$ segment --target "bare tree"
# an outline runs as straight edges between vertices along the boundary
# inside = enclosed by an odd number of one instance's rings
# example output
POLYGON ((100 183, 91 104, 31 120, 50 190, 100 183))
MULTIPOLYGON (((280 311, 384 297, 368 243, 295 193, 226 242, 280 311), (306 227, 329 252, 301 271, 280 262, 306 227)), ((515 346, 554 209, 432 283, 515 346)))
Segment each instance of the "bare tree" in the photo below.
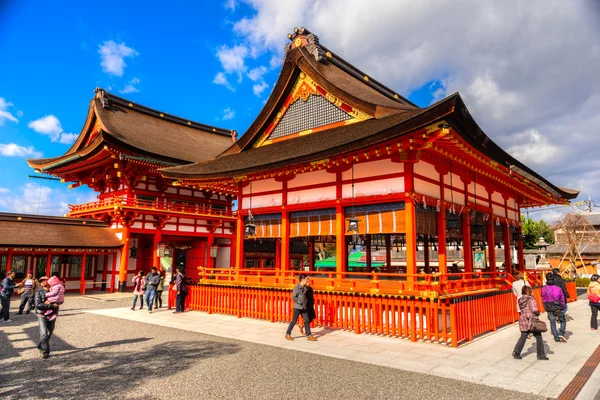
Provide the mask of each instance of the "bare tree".
POLYGON ((576 263, 579 260, 587 274, 586 267, 581 255, 581 253, 589 243, 589 242, 595 238, 595 234, 591 236, 585 233, 590 233, 595 229, 589 223, 588 219, 584 215, 575 213, 569 213, 555 223, 553 227, 557 234, 562 236, 561 240, 556 241, 567 244, 567 250, 561 260, 560 266, 566 257, 570 262, 567 267, 561 268, 561 274, 567 273, 570 278, 577 273, 576 263))

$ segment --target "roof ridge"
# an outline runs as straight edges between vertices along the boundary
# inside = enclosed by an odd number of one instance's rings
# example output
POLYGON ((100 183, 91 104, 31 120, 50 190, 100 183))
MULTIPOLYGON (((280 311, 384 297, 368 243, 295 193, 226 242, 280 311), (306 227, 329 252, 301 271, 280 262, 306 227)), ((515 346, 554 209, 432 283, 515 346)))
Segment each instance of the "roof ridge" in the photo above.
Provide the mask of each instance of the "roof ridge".
POLYGON ((28 223, 29 222, 53 224, 76 225, 84 225, 98 227, 109 227, 109 224, 103 221, 87 218, 80 218, 66 217, 47 215, 41 215, 21 213, 12 213, 0 212, 0 221, 7 221, 28 223))
POLYGON ((295 27, 293 33, 288 35, 290 42, 285 47, 286 55, 293 45, 300 47, 303 43, 296 44, 295 41, 300 36, 304 36, 309 44, 305 45, 317 61, 321 61, 324 56, 331 62, 339 68, 348 73, 356 79, 364 83, 380 93, 392 100, 402 104, 409 105, 419 108, 419 106, 363 72, 356 67, 321 44, 318 36, 314 34, 304 27, 300 28, 295 27))
POLYGON ((111 101, 121 106, 130 108, 134 110, 153 117, 162 119, 181 125, 211 133, 229 137, 235 134, 237 137, 237 131, 221 128, 180 117, 154 109, 118 96, 111 93, 102 88, 97 87, 94 91, 95 93, 95 98, 100 99, 103 107, 108 108, 111 101))

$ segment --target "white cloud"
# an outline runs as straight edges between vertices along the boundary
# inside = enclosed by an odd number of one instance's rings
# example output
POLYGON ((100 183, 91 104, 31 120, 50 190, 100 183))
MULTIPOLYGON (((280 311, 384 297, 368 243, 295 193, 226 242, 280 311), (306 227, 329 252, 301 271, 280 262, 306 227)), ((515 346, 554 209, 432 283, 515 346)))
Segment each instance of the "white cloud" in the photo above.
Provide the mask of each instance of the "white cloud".
POLYGON ((9 143, 7 144, 0 144, 0 155, 5 156, 25 157, 38 158, 42 156, 41 152, 35 150, 33 146, 26 147, 18 145, 14 143, 9 143))
MULTIPOLYGON (((6 120, 13 122, 18 123, 18 119, 12 115, 12 113, 8 111, 9 106, 10 107, 14 105, 13 104, 9 102, 4 98, 0 97, 0 126, 2 126, 6 120)), ((19 112, 20 111, 17 111, 17 116, 19 112)))
POLYGON ((263 80, 263 82, 256 84, 253 85, 253 91, 256 96, 260 96, 263 92, 263 91, 269 87, 269 85, 265 82, 263 80))
POLYGON ((257 81, 261 80, 263 76, 268 70, 265 66, 260 66, 250 70, 247 75, 252 81, 257 81))
POLYGON ((431 82, 437 83, 429 90, 435 100, 458 91, 465 100, 473 116, 484 131, 501 146, 537 168, 539 173, 557 185, 582 190, 582 196, 600 199, 600 172, 600 157, 596 154, 599 148, 600 104, 600 29, 597 23, 598 11, 592 2, 566 2, 559 0, 484 2, 473 0, 402 2, 395 0, 379 0, 376 5, 362 0, 349 0, 342 2, 310 1, 284 2, 277 0, 247 0, 253 12, 233 23, 236 45, 247 47, 249 55, 271 57, 273 69, 283 57, 283 49, 294 26, 305 26, 319 36, 321 43, 371 76, 405 96, 431 82), (469 15, 469 23, 465 23, 465 15, 469 15))
POLYGON ((139 55, 139 53, 134 49, 127 46, 123 43, 118 44, 111 40, 109 40, 100 45, 98 51, 100 54, 102 59, 101 64, 103 71, 111 75, 122 76, 127 65, 124 60, 125 58, 139 55))
POLYGON ((6 188, 0 187, 0 193, 9 193, 10 191, 10 189, 6 188))
POLYGON ((224 109, 224 115, 222 118, 222 120, 229 120, 234 118, 235 116, 235 112, 229 108, 225 108, 227 109, 224 109))
POLYGON ((16 113, 19 118, 23 116, 24 114, 24 112, 20 110, 19 109, 16 113))
POLYGON ((70 144, 74 142, 78 136, 77 134, 69 133, 64 132, 60 122, 54 115, 49 115, 36 120, 29 123, 28 127, 32 129, 38 133, 49 136, 52 142, 58 142, 64 144, 70 144))
POLYGON ((508 152, 512 154, 515 158, 524 163, 530 165, 540 165, 552 162, 558 162, 556 158, 559 154, 559 148, 549 142, 547 137, 543 136, 540 132, 534 129, 516 134, 511 137, 512 141, 517 144, 509 148, 508 152))
POLYGON ((224 86, 228 89, 232 91, 236 91, 235 90, 231 85, 228 80, 226 76, 223 72, 218 72, 214 79, 213 78, 213 83, 224 86))
POLYGON ((241 45, 235 45, 231 48, 226 45, 222 45, 218 50, 216 54, 226 74, 237 73, 241 82, 241 75, 246 71, 245 59, 248 55, 248 47, 241 45))
POLYGON ((223 3, 224 8, 233 11, 235 11, 235 9, 237 5, 237 1, 235 0, 226 0, 224 4, 223 3))
POLYGON ((56 182, 40 183, 31 181, 22 186, 6 192, 7 194, 0 196, 0 211, 4 211, 30 214, 57 215, 61 216, 69 212, 68 204, 80 204, 97 200, 97 195, 91 189, 84 187, 79 188, 74 191, 69 190, 66 186, 56 182))
POLYGON ((138 84, 139 84, 140 80, 136 77, 134 77, 125 87, 125 88, 119 91, 120 93, 125 94, 137 92, 139 92, 139 89, 134 86, 138 84))

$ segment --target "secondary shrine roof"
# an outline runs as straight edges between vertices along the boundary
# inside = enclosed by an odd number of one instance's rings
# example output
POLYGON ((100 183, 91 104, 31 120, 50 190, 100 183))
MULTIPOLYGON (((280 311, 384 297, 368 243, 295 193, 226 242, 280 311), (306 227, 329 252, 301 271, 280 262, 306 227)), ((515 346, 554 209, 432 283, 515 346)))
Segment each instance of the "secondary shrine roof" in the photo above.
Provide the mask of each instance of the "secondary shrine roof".
POLYGON ((59 217, 22 215, 7 213, 0 213, 0 246, 32 246, 74 248, 115 248, 123 245, 107 224, 99 221, 87 219, 78 219, 59 217))
POLYGON ((138 104, 114 95, 102 89, 96 89, 96 96, 91 100, 85 124, 78 138, 71 148, 63 155, 58 157, 27 160, 31 167, 46 171, 91 156, 106 145, 113 145, 129 153, 145 157, 158 162, 165 161, 165 165, 176 165, 205 160, 216 156, 232 145, 232 131, 207 125, 167 114, 138 104))
POLYGON ((367 75, 322 46, 316 36, 303 28, 288 36, 292 42, 286 46, 286 53, 281 73, 265 106, 256 119, 240 140, 214 159, 204 160, 191 164, 162 169, 161 174, 167 178, 200 182, 229 181, 252 174, 323 161, 331 157, 343 155, 392 140, 423 142, 424 148, 433 148, 446 157, 449 151, 453 156, 498 170, 507 179, 514 173, 527 180, 527 185, 536 185, 560 201, 576 198, 578 191, 557 187, 504 151, 485 134, 471 116, 459 94, 453 94, 427 108, 420 108, 367 75), (416 132, 428 133, 439 124, 449 124, 452 135, 438 135, 427 143, 419 138, 413 139, 416 132))

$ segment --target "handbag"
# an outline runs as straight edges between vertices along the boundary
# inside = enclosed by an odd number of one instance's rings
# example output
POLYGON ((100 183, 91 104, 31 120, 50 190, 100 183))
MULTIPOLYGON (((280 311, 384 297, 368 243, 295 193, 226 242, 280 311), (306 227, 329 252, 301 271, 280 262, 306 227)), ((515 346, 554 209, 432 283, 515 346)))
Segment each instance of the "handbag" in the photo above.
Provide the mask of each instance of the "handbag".
POLYGON ((600 296, 597 296, 599 295, 593 293, 589 293, 588 296, 588 300, 593 303, 600 303, 600 296))
POLYGON ((537 332, 542 333, 547 332, 548 329, 546 323, 537 318, 533 321, 533 325, 532 332, 537 332))
POLYGON ((21 287, 21 289, 20 287, 17 291, 17 295, 18 293, 19 295, 23 293, 25 289, 21 287))

